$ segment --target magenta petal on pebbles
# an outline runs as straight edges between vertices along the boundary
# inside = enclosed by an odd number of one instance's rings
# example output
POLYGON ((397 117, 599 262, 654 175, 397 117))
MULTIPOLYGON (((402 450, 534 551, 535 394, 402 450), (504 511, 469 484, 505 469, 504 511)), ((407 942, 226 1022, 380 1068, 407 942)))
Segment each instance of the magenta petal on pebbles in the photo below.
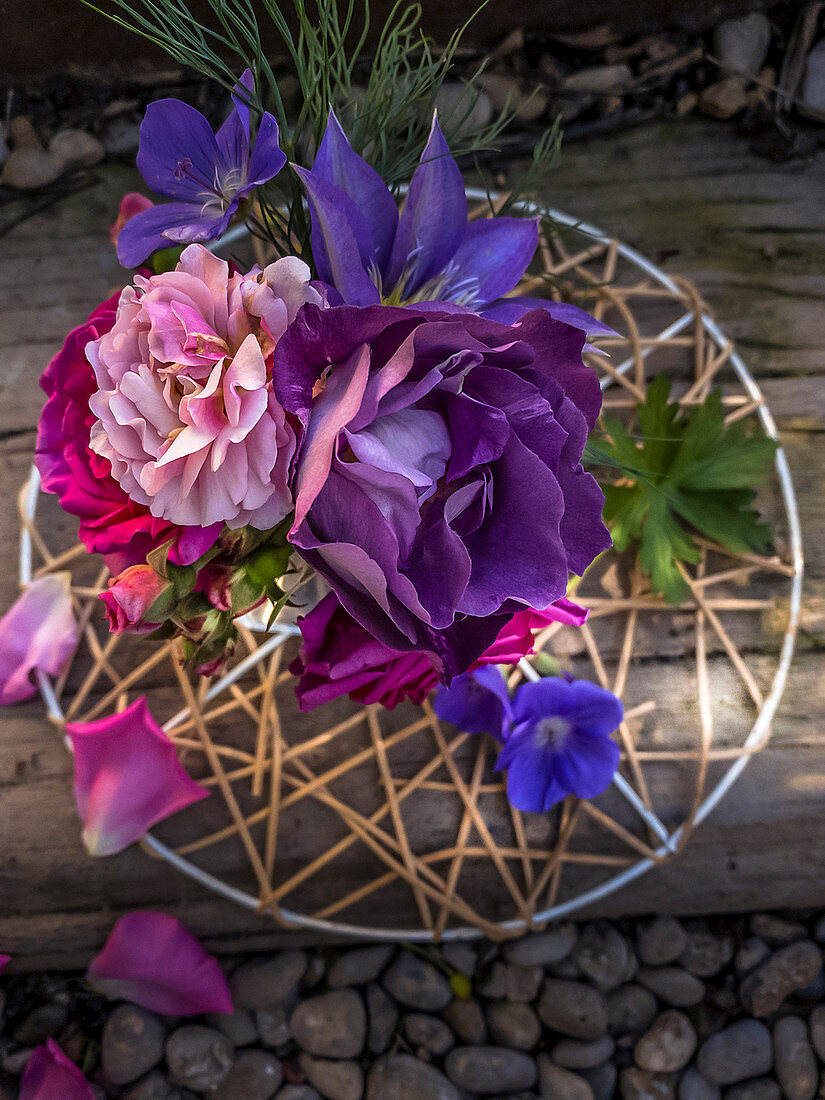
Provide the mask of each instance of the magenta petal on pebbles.
POLYGON ((3 969, 11 960, 11 956, 2 954, 0 954, 0 973, 2 973, 3 969))
POLYGON ((29 1058, 22 1077, 19 1095, 19 1100, 96 1100, 95 1092, 80 1070, 64 1053, 60 1047, 52 1038, 48 1038, 45 1045, 36 1047, 29 1058))
POLYGON ((143 836, 152 825, 208 795, 209 791, 191 779, 178 760, 174 744, 161 729, 151 714, 145 698, 141 697, 119 714, 87 723, 67 723, 66 730, 72 742, 75 759, 75 796, 79 813, 84 824, 83 840, 91 855, 104 856, 120 851, 143 836))
POLYGON ((73 613, 70 590, 71 576, 67 571, 44 576, 31 581, 9 611, 0 620, 0 706, 15 703, 31 697, 37 690, 31 674, 37 669, 51 676, 57 675, 74 650, 77 642, 77 625, 73 613))
POLYGON ((194 936, 175 917, 155 912, 134 912, 119 919, 102 950, 90 965, 86 977, 96 990, 109 998, 126 1000, 163 1015, 195 1015, 208 1012, 233 1013, 233 1007, 227 983, 216 960, 206 952, 194 936))

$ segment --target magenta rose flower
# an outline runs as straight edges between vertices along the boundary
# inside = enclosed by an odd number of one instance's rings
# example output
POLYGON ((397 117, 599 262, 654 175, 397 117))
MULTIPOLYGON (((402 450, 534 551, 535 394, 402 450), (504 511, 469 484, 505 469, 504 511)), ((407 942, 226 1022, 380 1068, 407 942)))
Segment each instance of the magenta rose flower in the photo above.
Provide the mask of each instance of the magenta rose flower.
POLYGON ((434 653, 444 680, 468 669, 518 610, 548 606, 565 596, 570 572, 580 574, 611 541, 602 519, 603 496, 596 482, 580 465, 584 446, 600 408, 601 392, 595 373, 582 363, 583 332, 536 309, 510 327, 466 312, 448 313, 378 306, 319 309, 307 305, 279 344, 274 357, 275 389, 283 405, 307 423, 295 474, 296 512, 289 539, 332 587, 346 611, 372 636, 394 650, 434 653))
MULTIPOLYGON (((300 710, 307 711, 344 694, 363 704, 379 703, 391 710, 406 698, 418 705, 439 682, 439 674, 433 655, 425 652, 398 652, 375 639, 344 610, 334 593, 329 593, 309 614, 299 620, 303 641, 299 655, 290 666, 290 670, 299 680, 296 689, 300 710)), ((513 664, 533 651, 534 631, 557 621, 572 625, 582 625, 588 613, 566 598, 543 610, 523 609, 506 623, 495 640, 476 661, 473 667, 492 664, 513 664)))
POLYGON ((96 419, 88 404, 96 388, 95 377, 84 350, 87 344, 112 330, 118 302, 115 295, 96 308, 85 323, 72 330, 40 380, 47 398, 38 426, 35 460, 45 491, 56 494, 63 509, 79 519, 79 537, 89 552, 102 554, 113 573, 145 559, 149 552, 170 539, 175 541, 170 558, 180 564, 190 564, 214 544, 222 525, 187 531, 151 515, 148 508, 130 499, 112 476, 110 462, 89 450, 90 430, 96 419))
POLYGON ((104 603, 111 633, 115 634, 130 633, 138 634, 151 632, 161 626, 160 622, 147 621, 146 616, 152 605, 168 586, 167 582, 147 564, 138 564, 128 568, 119 575, 110 579, 108 590, 100 594, 100 598, 104 603))
POLYGON ((288 474, 296 443, 295 432, 272 388, 272 352, 302 304, 321 304, 322 298, 310 285, 310 269, 294 256, 281 259, 264 269, 242 274, 198 244, 185 249, 175 270, 150 277, 139 275, 121 294, 113 327, 85 345, 98 384, 88 403, 97 419, 91 429, 90 448, 111 465, 112 475, 127 495, 157 518, 179 526, 204 528, 220 523, 236 529, 249 524, 263 530, 273 527, 293 509, 288 474))

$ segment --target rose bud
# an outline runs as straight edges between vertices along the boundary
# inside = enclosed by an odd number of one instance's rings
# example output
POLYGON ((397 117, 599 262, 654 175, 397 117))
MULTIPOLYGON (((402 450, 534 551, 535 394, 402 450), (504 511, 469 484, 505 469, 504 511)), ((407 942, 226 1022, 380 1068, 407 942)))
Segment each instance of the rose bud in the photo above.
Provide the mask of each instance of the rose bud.
POLYGON ((159 596, 170 590, 170 584, 148 565, 135 565, 129 567, 117 576, 109 580, 109 590, 99 596, 104 602, 111 632, 115 634, 129 633, 136 634, 150 633, 158 628, 162 621, 147 621, 145 617, 159 596))

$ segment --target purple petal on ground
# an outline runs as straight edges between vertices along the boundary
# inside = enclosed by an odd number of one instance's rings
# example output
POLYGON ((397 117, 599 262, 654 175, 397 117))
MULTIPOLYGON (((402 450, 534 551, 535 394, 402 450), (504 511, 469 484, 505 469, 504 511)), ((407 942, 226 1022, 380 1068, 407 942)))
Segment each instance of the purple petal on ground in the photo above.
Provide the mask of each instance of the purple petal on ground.
POLYGON ((585 332, 588 336, 605 335, 615 335, 615 331, 603 322, 596 319, 580 308, 571 304, 539 298, 515 296, 492 303, 481 311, 483 317, 505 324, 514 324, 527 312, 533 309, 545 310, 550 316, 585 332))
POLYGON ((449 150, 434 114, 430 135, 419 164, 413 175, 396 234, 387 271, 385 290, 391 290, 409 272, 405 289, 406 296, 444 270, 456 252, 466 232, 467 220, 467 202, 462 175, 449 150))
POLYGON ((20 1083, 19 1100, 95 1100, 96 1093, 79 1068, 66 1055, 53 1038, 47 1038, 45 1045, 37 1046, 32 1052, 28 1060, 20 1083))
POLYGON ((228 222, 215 206, 216 217, 203 217, 201 204, 172 202, 157 205, 134 216, 121 229, 117 244, 118 261, 125 267, 136 267, 153 252, 159 249, 171 247, 181 241, 191 242, 217 239, 223 231, 228 222))
POLYGON ((203 203, 214 184, 214 173, 219 154, 218 146, 211 127, 203 115, 194 108, 176 99, 164 99, 149 104, 140 129, 140 144, 136 165, 149 186, 158 194, 186 201, 203 203))
POLYGON ((452 260, 450 281, 445 289, 445 294, 456 293, 466 285, 475 289, 474 300, 479 303, 490 302, 511 290, 517 285, 532 259, 538 244, 538 219, 501 217, 482 219, 469 223, 464 237, 452 260))
POLYGON ((287 158, 279 144, 279 129, 275 118, 268 112, 263 112, 247 167, 247 179, 239 194, 246 195, 254 188, 268 181, 278 174, 287 162, 287 158))
POLYGON ((491 665, 455 677, 448 688, 438 689, 433 701, 433 708, 439 719, 450 723, 463 732, 471 734, 487 733, 500 741, 504 740, 510 717, 510 706, 506 683, 497 666, 491 665))
POLYGON ((58 675, 74 650, 79 634, 73 611, 71 595, 71 575, 66 571, 36 578, 29 583, 9 610, 0 620, 0 705, 6 705, 30 698, 37 690, 33 676, 37 669, 52 677, 58 675))
POLYGON ((330 111, 327 127, 312 168, 312 174, 334 185, 348 195, 367 218, 372 238, 372 256, 381 272, 388 261, 398 223, 398 209, 396 201, 378 173, 353 150, 334 113, 330 111))

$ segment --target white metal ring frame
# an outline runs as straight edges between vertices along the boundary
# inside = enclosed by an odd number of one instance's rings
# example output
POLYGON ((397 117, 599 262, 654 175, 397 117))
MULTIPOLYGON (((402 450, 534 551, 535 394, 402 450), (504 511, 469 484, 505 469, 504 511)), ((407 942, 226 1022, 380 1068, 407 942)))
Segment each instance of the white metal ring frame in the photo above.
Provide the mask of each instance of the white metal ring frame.
MULTIPOLYGON (((804 561, 797 502, 785 452, 779 445, 775 453, 775 467, 788 519, 790 556, 792 569, 788 622, 771 688, 738 756, 699 806, 692 821, 693 828, 706 819, 742 774, 754 751, 767 741, 771 724, 784 689, 794 649, 801 604, 804 561)), ((644 857, 597 886, 532 916, 533 926, 563 918, 621 889, 676 851, 683 837, 684 824, 669 832, 659 818, 647 808, 626 780, 617 773, 613 784, 661 841, 654 858, 644 857)), ((418 928, 397 930, 361 926, 313 917, 283 908, 280 916, 291 925, 329 935, 388 941, 431 942, 434 933, 418 928)), ((256 896, 231 886, 174 852, 150 832, 144 838, 147 845, 175 868, 216 893, 251 911, 260 910, 256 896)), ((210 701, 298 632, 297 626, 275 623, 266 642, 212 685, 204 699, 210 701)), ((735 350, 730 355, 730 363, 749 396, 758 403, 757 412, 766 434, 778 443, 777 427, 748 368, 735 350)), ((600 243, 609 243, 613 238, 559 210, 542 210, 528 202, 520 207, 525 214, 546 214, 549 218, 600 243)), ((662 270, 630 246, 617 241, 617 252, 665 288, 678 296, 679 288, 662 270)), ((49 676, 37 671, 39 687, 50 717, 61 722, 64 716, 49 676)), ((32 538, 25 525, 21 533, 19 581, 25 586, 32 579, 32 538)), ((34 520, 41 481, 34 468, 24 493, 23 510, 28 520, 34 520)), ((657 341, 664 341, 685 330, 696 318, 690 310, 658 334, 657 341)), ((472 927, 444 928, 441 937, 444 941, 474 939, 483 933, 472 927)), ((715 321, 703 313, 701 320, 705 331, 721 347, 727 341, 715 321)), ((525 920, 500 921, 499 927, 508 935, 528 930, 525 920)), ((164 730, 172 729, 189 716, 186 707, 164 724, 164 730)), ((246 235, 246 230, 240 226, 223 237, 221 247, 246 235)), ((519 665, 525 676, 536 681, 540 676, 525 659, 519 665)), ((630 357, 613 369, 622 375, 634 364, 630 357)), ((487 193, 468 188, 469 198, 484 200, 487 193)), ((262 630, 263 624, 252 617, 246 621, 252 629, 262 630)), ((656 347, 655 342, 640 351, 645 358, 656 347)), ((608 376, 602 379, 602 389, 607 389, 614 380, 608 376)), ((71 752, 71 742, 63 738, 71 752)))

